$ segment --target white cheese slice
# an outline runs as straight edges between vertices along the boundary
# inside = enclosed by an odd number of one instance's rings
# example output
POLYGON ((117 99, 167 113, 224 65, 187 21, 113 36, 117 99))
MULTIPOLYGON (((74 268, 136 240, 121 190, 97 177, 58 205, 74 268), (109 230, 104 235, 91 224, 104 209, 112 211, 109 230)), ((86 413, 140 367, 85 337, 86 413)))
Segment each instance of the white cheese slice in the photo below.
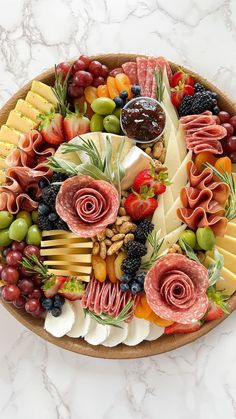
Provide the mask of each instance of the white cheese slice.
POLYGON ((186 228, 187 227, 186 224, 184 224, 182 225, 165 236, 163 243, 159 251, 159 254, 163 254, 166 250, 178 241, 180 235, 186 228))
POLYGON ((236 223, 234 222, 229 222, 227 226, 226 233, 226 235, 231 236, 236 238, 236 223))
POLYGON ((186 167, 188 162, 192 159, 192 151, 190 150, 182 162, 171 181, 172 181, 171 188, 174 200, 175 198, 176 200, 179 195, 181 190, 184 186, 186 186, 188 178, 186 167))
POLYGON ((182 161, 179 154, 178 145, 176 138, 175 130, 173 124, 172 124, 168 143, 166 151, 165 161, 165 165, 166 167, 167 165, 169 178, 172 179, 180 166, 182 161))
POLYGON ((164 89, 163 98, 163 102, 165 109, 169 116, 174 126, 176 132, 178 131, 179 125, 179 120, 175 109, 171 102, 170 96, 167 89, 164 89))
POLYGON ((91 321, 91 317, 88 315, 85 316, 84 311, 81 305, 81 302, 82 301, 78 300, 73 302, 73 307, 75 314, 75 321, 72 328, 67 334, 68 336, 73 338, 77 338, 85 336, 88 332, 91 321))
POLYGON ((112 326, 111 327, 110 333, 106 340, 101 344, 104 346, 109 347, 113 347, 118 345, 124 341, 127 337, 128 333, 128 323, 123 322, 120 326, 122 326, 120 328, 112 326))
POLYGON ((132 185, 134 181, 135 178, 140 171, 150 168, 150 163, 152 162, 152 158, 146 154, 143 150, 136 146, 135 146, 130 149, 130 150, 122 162, 122 165, 125 171, 125 175, 122 180, 121 183, 121 188, 124 190, 129 189, 132 185))
POLYGON ((165 88, 166 88, 169 95, 170 95, 171 89, 170 91, 170 86, 168 77, 166 69, 166 67, 164 67, 163 76, 163 84, 165 88))
POLYGON ((179 153, 182 162, 184 159, 187 153, 187 150, 185 136, 184 131, 181 125, 179 123, 179 128, 176 137, 176 139, 178 147, 179 153))
POLYGON ((217 237, 216 240, 216 245, 222 248, 235 255, 236 255, 236 238, 226 235, 223 237, 217 237))
POLYGON ((151 322, 150 325, 150 331, 147 337, 146 336, 146 340, 151 341, 158 339, 159 337, 163 335, 164 331, 164 328, 154 324, 154 323, 151 322))
POLYGON ((144 340, 145 340, 148 335, 150 331, 150 322, 146 320, 134 317, 130 322, 128 325, 128 334, 126 338, 123 342, 125 345, 132 346, 136 345, 140 343, 144 340))
MULTIPOLYGON (((174 128, 174 126, 169 115, 168 114, 166 110, 166 123, 163 135, 164 139, 164 144, 166 148, 168 145, 169 140, 172 128, 173 126, 174 128)), ((175 127, 174 130, 175 132, 175 127)))
POLYGON ((174 202, 171 207, 166 213, 166 220, 165 218, 166 225, 166 229, 167 233, 169 233, 179 227, 182 223, 182 221, 178 218, 177 213, 177 209, 181 207, 182 206, 180 198, 178 197, 174 202))
POLYGON ((110 326, 105 326, 98 323, 93 319, 91 319, 91 320, 88 332, 87 333, 84 337, 85 341, 92 345, 98 345, 105 341, 109 335, 110 331, 110 326))
POLYGON ((161 237, 165 236, 166 232, 165 214, 164 203, 164 194, 162 194, 159 199, 158 202, 158 206, 155 211, 152 218, 152 222, 154 225, 154 229, 155 231, 159 231, 160 229, 160 237, 161 237))
POLYGON ((62 308, 62 314, 58 317, 56 317, 52 316, 51 312, 48 312, 45 319, 45 323, 44 326, 45 330, 54 336, 59 338, 67 334, 72 328, 75 321, 75 313, 73 309, 73 304, 67 300, 65 300, 65 302, 62 308))
POLYGON ((167 186, 165 193, 163 195, 163 199, 165 215, 167 213, 173 204, 174 202, 173 196, 170 186, 167 186))

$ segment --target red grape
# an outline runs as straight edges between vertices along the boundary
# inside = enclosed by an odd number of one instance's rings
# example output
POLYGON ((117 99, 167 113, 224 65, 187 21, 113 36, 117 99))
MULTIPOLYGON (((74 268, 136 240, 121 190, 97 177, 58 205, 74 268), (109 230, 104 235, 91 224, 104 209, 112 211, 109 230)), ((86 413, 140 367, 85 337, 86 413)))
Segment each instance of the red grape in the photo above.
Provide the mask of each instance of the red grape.
POLYGON ((93 86, 95 87, 99 87, 97 86, 101 85, 105 84, 105 82, 104 78, 99 76, 99 77, 94 78, 93 82, 93 86))
POLYGON ((212 118, 214 118, 216 124, 220 124, 220 120, 218 116, 219 115, 212 115, 212 118))
POLYGON ((234 165, 236 162, 236 151, 232 151, 229 155, 229 157, 231 160, 234 165))
POLYGON ((35 317, 41 317, 42 315, 45 311, 41 305, 37 306, 39 307, 31 314, 35 317))
POLYGON ((21 252, 12 250, 12 251, 9 252, 6 257, 6 262, 7 264, 12 266, 15 267, 19 266, 23 256, 21 252))
POLYGON ((43 296, 43 291, 41 289, 37 288, 35 288, 32 292, 29 297, 32 298, 41 299, 43 296))
POLYGON ((86 67, 86 69, 87 69, 91 61, 90 58, 84 55, 81 55, 79 58, 79 60, 83 61, 85 63, 86 67))
POLYGON ((26 243, 22 241, 21 242, 13 241, 11 245, 11 249, 14 251, 24 252, 23 251, 26 245, 26 243))
POLYGON ((231 115, 227 112, 225 111, 220 111, 217 116, 218 116, 221 122, 221 124, 224 123, 229 122, 230 116, 231 115))
POLYGON ((40 251, 39 247, 38 247, 34 245, 27 245, 24 250, 24 255, 28 257, 34 255, 39 258, 40 256, 40 251))
POLYGON ((87 66, 84 61, 83 61, 79 59, 77 60, 73 63, 72 70, 72 74, 74 74, 78 71, 82 70, 86 70, 87 66))
POLYGON ((98 61, 92 61, 89 65, 89 66, 88 70, 95 76, 100 76, 102 69, 102 64, 98 61))
POLYGON ((31 277, 32 275, 32 273, 28 272, 26 268, 23 266, 22 266, 20 270, 22 276, 27 277, 31 277))
POLYGON ((1 279, 1 275, 3 268, 6 266, 4 264, 0 263, 0 277, 1 279))
POLYGON ((7 254, 12 250, 10 248, 7 248, 3 250, 3 254, 6 258, 7 254))
POLYGON ((34 286, 39 287, 41 287, 42 283, 42 277, 40 275, 36 275, 31 278, 34 284, 34 286))
POLYGON ((101 71, 100 72, 100 76, 104 78, 107 78, 108 74, 109 74, 109 70, 107 66, 106 65, 102 65, 101 71))
POLYGON ((24 278, 18 281, 18 286, 20 289, 22 293, 27 295, 32 293, 34 288, 34 285, 32 280, 27 278, 24 278))
POLYGON ((232 125, 228 123, 222 123, 221 126, 225 128, 227 131, 227 137, 229 137, 233 135, 234 131, 234 129, 232 125))
POLYGON ((20 296, 20 290, 17 286, 13 284, 8 284, 10 285, 5 285, 2 289, 1 295, 4 301, 9 302, 11 302, 18 299, 20 296))
POLYGON ((233 152, 231 151, 235 152, 236 150, 236 136, 232 136, 228 138, 227 139, 227 148, 229 152, 233 152))
POLYGON ((64 78, 67 74, 70 69, 72 64, 68 62, 62 62, 57 65, 57 71, 59 74, 62 73, 64 78))
POLYGON ((32 298, 30 299, 26 302, 25 307, 26 312, 31 313, 35 312, 38 308, 39 306, 40 308, 40 303, 38 299, 32 298))
POLYGON ((82 97, 84 93, 84 89, 81 87, 77 86, 73 83, 70 83, 68 87, 68 95, 72 98, 77 98, 82 97))
POLYGON ((17 299, 13 301, 13 305, 17 308, 19 309, 24 308, 26 301, 25 297, 21 295, 17 298, 17 299))
POLYGON ((86 87, 92 84, 93 78, 91 74, 89 72, 81 70, 76 72, 73 78, 73 84, 74 84, 79 87, 86 87))
POLYGON ((236 129, 236 115, 232 116, 229 121, 229 122, 234 128, 235 131, 236 129))
POLYGON ((9 284, 16 284, 19 278, 19 273, 17 269, 13 267, 9 266, 7 266, 3 268, 2 272, 1 277, 3 281, 9 284))

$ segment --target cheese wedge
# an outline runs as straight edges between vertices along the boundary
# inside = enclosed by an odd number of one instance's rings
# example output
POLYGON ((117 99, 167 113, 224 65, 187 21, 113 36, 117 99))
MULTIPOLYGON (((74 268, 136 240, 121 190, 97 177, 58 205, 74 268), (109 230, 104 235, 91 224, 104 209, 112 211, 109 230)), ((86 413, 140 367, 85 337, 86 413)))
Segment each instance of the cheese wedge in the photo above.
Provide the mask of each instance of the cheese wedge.
POLYGON ((29 118, 39 124, 38 115, 39 117, 40 112, 38 109, 34 108, 31 104, 24 100, 20 99, 19 99, 16 105, 15 110, 17 111, 28 118, 29 118))
POLYGON ((169 233, 179 227, 182 223, 182 221, 178 218, 177 213, 177 209, 181 207, 181 201, 179 197, 174 201, 174 202, 171 207, 167 212, 165 216, 166 228, 167 233, 169 233))
POLYGON ((0 157, 0 169, 6 169, 7 167, 5 159, 6 158, 0 157))
POLYGON ((150 163, 152 162, 152 158, 146 154, 143 150, 136 146, 135 146, 130 149, 130 150, 122 162, 122 165, 125 171, 125 174, 121 182, 121 187, 124 191, 125 190, 129 189, 132 185, 134 181, 135 178, 140 171, 150 168, 150 163))
POLYGON ((185 136, 183 128, 182 128, 180 124, 179 127, 176 137, 176 139, 178 147, 179 153, 182 162, 184 159, 187 153, 187 150, 185 136))
POLYGON ((168 89, 164 89, 163 98, 163 103, 164 107, 172 122, 174 126, 175 130, 175 132, 177 132, 179 127, 179 122, 177 114, 175 109, 171 102, 170 96, 167 90, 168 89))
POLYGON ((172 231, 164 237, 164 241, 159 251, 159 255, 163 253, 174 244, 178 241, 180 235, 186 228, 187 227, 186 224, 182 224, 181 226, 172 231))
POLYGON ((224 267, 226 268, 235 274, 236 274, 236 255, 235 255, 224 249, 220 247, 217 247, 219 252, 223 255, 224 259, 224 267))
POLYGON ((30 91, 27 94, 27 95, 25 100, 30 104, 41 112, 45 113, 49 113, 54 109, 54 105, 38 94, 34 92, 30 91))
POLYGON ((49 102, 55 106, 53 107, 57 106, 58 102, 53 92, 51 87, 37 80, 34 80, 32 83, 31 90, 47 100, 49 102))
POLYGON ((216 245, 222 248, 235 255, 236 255, 236 238, 226 235, 223 237, 217 237, 216 240, 216 245))
POLYGON ((0 157, 5 158, 11 153, 11 151, 15 149, 17 147, 14 144, 3 142, 0 141, 0 157))
POLYGON ((166 167, 167 165, 169 177, 171 180, 180 166, 182 161, 179 154, 178 145, 176 138, 175 130, 173 124, 172 125, 168 143, 166 151, 165 162, 166 167))
POLYGON ((3 185, 6 181, 6 175, 4 170, 0 170, 0 185, 3 185))
POLYGON ((37 124, 35 122, 28 118, 24 116, 20 113, 14 110, 12 110, 9 115, 6 124, 11 128, 13 128, 20 131, 21 132, 26 134, 27 133, 31 130, 35 128, 36 128, 37 124))
POLYGON ((235 238, 236 238, 236 223, 230 222, 229 222, 227 226, 226 233, 226 235, 231 236, 235 238))
POLYGON ((186 186, 188 178, 187 173, 186 167, 188 162, 192 159, 192 151, 190 150, 182 162, 171 181, 172 181, 172 183, 171 188, 174 199, 177 199, 179 196, 181 189, 185 186, 186 186))
POLYGON ((8 127, 7 125, 2 125, 1 129, 0 130, 0 141, 5 142, 16 145, 17 147, 20 135, 22 135, 22 132, 16 130, 8 127))
POLYGON ((154 229, 155 231, 159 231, 160 229, 160 237, 164 237, 166 234, 166 225, 165 218, 164 199, 164 195, 160 195, 160 197, 158 201, 158 206, 155 211, 152 218, 152 222, 154 225, 154 229))
POLYGON ((167 186, 165 193, 163 195, 164 207, 165 213, 167 213, 169 209, 170 209, 174 202, 174 200, 170 186, 167 186))

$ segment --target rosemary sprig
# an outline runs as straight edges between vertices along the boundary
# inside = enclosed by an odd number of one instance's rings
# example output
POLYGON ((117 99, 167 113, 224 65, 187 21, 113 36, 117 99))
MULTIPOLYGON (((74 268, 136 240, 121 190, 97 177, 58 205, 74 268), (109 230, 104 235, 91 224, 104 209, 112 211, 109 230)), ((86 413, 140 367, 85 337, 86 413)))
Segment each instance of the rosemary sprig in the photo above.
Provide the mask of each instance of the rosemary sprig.
POLYGON ((158 232, 152 232, 147 235, 147 240, 150 244, 152 248, 152 253, 149 260, 143 263, 142 264, 140 269, 146 271, 148 271, 156 261, 158 258, 158 253, 163 243, 164 239, 164 238, 161 240, 158 239, 158 232))
POLYGON ((84 309, 84 312, 85 316, 88 315, 92 318, 98 323, 105 326, 108 325, 120 328, 122 328, 123 327, 119 324, 127 320, 133 313, 133 301, 130 299, 120 313, 115 317, 113 317, 105 313, 103 313, 100 315, 98 315, 92 311, 88 310, 89 309, 84 309))
POLYGON ((43 281, 47 281, 47 280, 52 278, 53 274, 49 274, 48 269, 35 255, 30 255, 32 256, 24 257, 23 257, 21 262, 22 266, 26 269, 28 273, 35 274, 39 274, 42 278, 43 281))
POLYGON ((53 171, 62 173, 66 173, 70 175, 76 175, 78 174, 77 167, 78 167, 75 163, 71 162, 70 161, 55 157, 51 156, 53 157, 48 157, 47 162, 47 166, 51 168, 53 171))
POLYGON ((159 102, 162 102, 163 100, 164 88, 165 88, 163 84, 163 77, 162 70, 160 69, 157 71, 155 67, 154 71, 154 75, 156 83, 156 97, 159 102))
POLYGON ((216 284, 217 281, 220 277, 222 267, 223 269, 224 263, 224 259, 223 255, 219 252, 217 248, 215 248, 214 251, 214 263, 210 264, 208 267, 209 283, 209 287, 210 287, 216 284))
POLYGON ((62 73, 58 73, 56 65, 55 66, 55 83, 53 89, 52 87, 53 92, 57 99, 59 104, 60 112, 64 118, 65 118, 68 105, 67 98, 67 94, 68 80, 70 76, 72 66, 72 64, 63 82, 63 75, 62 73))
POLYGON ((187 242, 182 239, 181 240, 181 245, 186 254, 186 255, 189 259, 193 260, 198 263, 201 263, 193 249, 187 242))
POLYGON ((81 136, 77 137, 81 140, 81 144, 73 143, 63 143, 61 147, 63 155, 64 154, 72 152, 84 152, 89 158, 92 164, 98 168, 99 170, 103 171, 103 162, 97 148, 96 147, 93 141, 89 139, 84 140, 81 136))
POLYGON ((236 187, 232 173, 227 173, 223 168, 223 173, 219 172, 216 168, 209 163, 205 163, 203 166, 211 169, 212 170, 214 175, 218 177, 221 181, 225 183, 229 186, 230 192, 225 209, 226 211, 225 216, 229 221, 235 218, 236 218, 236 187))

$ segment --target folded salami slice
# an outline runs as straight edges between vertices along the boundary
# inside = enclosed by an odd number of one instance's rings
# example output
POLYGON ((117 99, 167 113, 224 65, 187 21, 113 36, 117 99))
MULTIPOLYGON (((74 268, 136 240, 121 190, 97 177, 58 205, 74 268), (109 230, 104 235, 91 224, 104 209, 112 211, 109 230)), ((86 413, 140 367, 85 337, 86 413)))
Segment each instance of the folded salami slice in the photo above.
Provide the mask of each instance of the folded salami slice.
POLYGON ((145 85, 146 81, 147 67, 148 59, 144 57, 139 57, 136 59, 137 63, 137 71, 138 83, 141 89, 141 95, 145 96, 145 85))
POLYGON ((170 320, 184 324, 190 324, 202 318, 207 310, 208 306, 208 299, 206 293, 208 285, 208 271, 203 265, 187 258, 186 256, 178 254, 168 254, 159 259, 148 272, 145 281, 145 290, 148 303, 154 312, 163 319, 170 320))
POLYGON ((144 92, 145 96, 151 97, 152 93, 152 89, 154 74, 154 70, 156 66, 156 58, 154 57, 148 57, 147 69, 145 85, 145 90, 144 92))
POLYGON ((123 67, 118 67, 110 71, 109 75, 113 77, 114 77, 118 74, 120 74, 124 72, 122 68, 123 67))
POLYGON ((128 77, 131 83, 132 84, 136 84, 138 83, 137 68, 137 63, 135 62, 127 62, 122 65, 123 72, 128 76, 128 77))
POLYGON ((67 179, 62 185, 56 199, 56 210, 58 214, 68 225, 71 231, 81 237, 93 237, 104 230, 108 224, 112 224, 115 220, 119 209, 119 200, 118 193, 114 186, 107 182, 102 180, 95 180, 89 176, 74 176, 74 177, 67 179))

